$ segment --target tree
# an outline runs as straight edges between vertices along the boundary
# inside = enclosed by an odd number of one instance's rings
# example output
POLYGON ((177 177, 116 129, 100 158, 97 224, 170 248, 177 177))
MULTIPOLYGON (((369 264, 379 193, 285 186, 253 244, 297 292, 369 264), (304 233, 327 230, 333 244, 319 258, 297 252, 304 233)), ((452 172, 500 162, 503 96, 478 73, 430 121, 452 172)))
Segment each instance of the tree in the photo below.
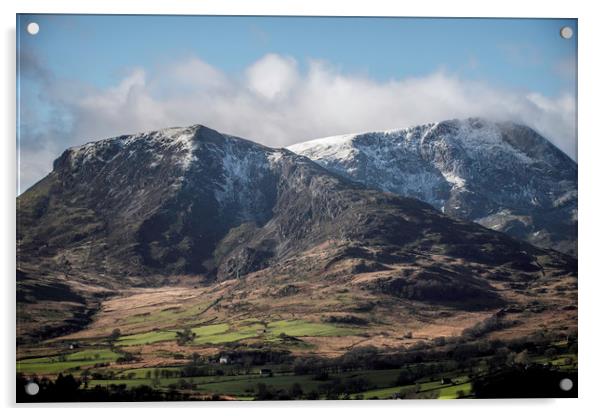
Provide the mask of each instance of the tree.
POLYGON ((116 363, 120 364, 121 363, 126 363, 134 361, 138 360, 137 359, 137 358, 133 353, 125 351, 123 355, 117 358, 116 363))
POLYGON ((75 379, 73 375, 69 374, 65 376, 61 373, 60 373, 55 381, 54 385, 58 394, 60 395, 64 394, 66 396, 73 393, 77 391, 81 383, 81 382, 75 379))
POLYGON ((109 342, 113 343, 119 339, 121 335, 121 332, 119 328, 115 328, 112 332, 109 337, 109 342))
POLYGON ((184 345, 192 342, 196 336, 196 335, 190 328, 186 328, 182 331, 177 331, 176 334, 176 341, 178 345, 184 345))

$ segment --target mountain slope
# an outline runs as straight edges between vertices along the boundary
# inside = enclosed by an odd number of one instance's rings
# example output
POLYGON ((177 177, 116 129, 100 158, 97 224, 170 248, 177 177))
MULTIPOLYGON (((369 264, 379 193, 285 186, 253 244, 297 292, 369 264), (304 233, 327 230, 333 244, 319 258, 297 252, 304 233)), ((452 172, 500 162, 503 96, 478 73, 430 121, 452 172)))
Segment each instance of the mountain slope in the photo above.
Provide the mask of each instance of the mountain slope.
POLYGON ((577 166, 575 162, 530 128, 512 123, 496 123, 480 119, 446 121, 393 131, 339 136, 315 140, 290 146, 290 150, 308 157, 328 169, 370 187, 422 200, 453 217, 470 220, 539 246, 552 248, 574 255, 577 251, 576 235, 577 225, 577 166))
MULTIPOLYGON (((424 202, 374 190, 332 173, 307 158, 284 149, 272 149, 201 126, 194 126, 113 138, 69 149, 56 161, 52 173, 18 198, 18 292, 21 305, 42 305, 40 314, 23 312, 19 330, 23 334, 38 334, 41 327, 58 332, 87 323, 83 312, 93 310, 102 299, 133 287, 162 286, 181 275, 192 275, 194 282, 222 289, 221 282, 234 280, 236 289, 263 300, 281 284, 293 285, 298 296, 306 296, 303 313, 309 316, 326 312, 324 304, 307 302, 309 294, 336 287, 357 291, 357 301, 376 297, 394 308, 398 299, 468 310, 497 308, 510 302, 512 288, 555 283, 576 278, 576 263, 571 257, 537 248, 481 226, 448 217, 424 202), (46 300, 49 286, 55 288, 56 296, 46 300)), ((248 314, 266 314, 265 306, 244 304, 248 314)), ((337 312, 357 305, 336 306, 334 294, 325 294, 337 312)), ((280 310, 274 306, 268 313, 283 313, 291 305, 283 303, 280 310)))

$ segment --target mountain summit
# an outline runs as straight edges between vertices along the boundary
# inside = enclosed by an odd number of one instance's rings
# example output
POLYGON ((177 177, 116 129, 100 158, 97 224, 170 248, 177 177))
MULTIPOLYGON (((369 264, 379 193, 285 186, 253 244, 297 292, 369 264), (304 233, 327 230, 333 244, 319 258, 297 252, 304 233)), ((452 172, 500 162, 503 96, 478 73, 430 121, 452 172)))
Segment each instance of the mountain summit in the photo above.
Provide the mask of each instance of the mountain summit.
POLYGON ((367 186, 400 195, 419 199, 452 217, 470 220, 544 248, 552 248, 575 256, 577 251, 577 164, 543 137, 529 127, 508 122, 494 122, 478 118, 451 120, 398 130, 336 136, 309 141, 288 147, 292 151, 308 157, 329 170, 367 186))
MULTIPOLYGON (((519 299, 508 295, 517 287, 558 284, 560 280, 574 281, 576 274, 575 260, 561 253, 541 249, 470 222, 451 217, 424 202, 369 188, 286 149, 273 149, 198 125, 113 138, 66 150, 56 161, 52 172, 18 198, 18 294, 21 306, 29 305, 22 315, 32 319, 19 325, 20 334, 33 335, 42 327, 47 332, 65 323, 74 326, 74 316, 94 310, 100 298, 138 287, 164 286, 185 276, 218 292, 229 286, 223 305, 255 318, 268 314, 296 312, 317 319, 327 311, 354 311, 358 304, 379 300, 384 315, 404 306, 398 298, 460 310, 491 309, 519 299), (353 291, 355 300, 343 304, 335 289, 353 291), (288 301, 266 307, 265 300, 273 296, 286 297, 288 301), (324 303, 312 301, 312 296, 322 296, 324 303)), ((432 195, 433 201, 469 201, 472 166, 465 155, 443 150, 446 140, 432 141, 426 132, 421 141, 437 163, 454 168, 446 179, 457 181, 458 191, 444 180, 432 195)), ((435 182, 443 170, 427 169, 427 163, 409 159, 403 168, 414 173, 409 184, 435 182)), ((429 127, 443 134, 445 128, 456 131, 444 124, 429 127)), ((383 143, 382 152, 395 148, 389 142, 383 143)), ((367 147, 377 152, 380 146, 370 141, 367 147)), ((498 182, 490 186, 503 187, 501 171, 498 182)), ((377 171, 365 169, 367 175, 377 171)))

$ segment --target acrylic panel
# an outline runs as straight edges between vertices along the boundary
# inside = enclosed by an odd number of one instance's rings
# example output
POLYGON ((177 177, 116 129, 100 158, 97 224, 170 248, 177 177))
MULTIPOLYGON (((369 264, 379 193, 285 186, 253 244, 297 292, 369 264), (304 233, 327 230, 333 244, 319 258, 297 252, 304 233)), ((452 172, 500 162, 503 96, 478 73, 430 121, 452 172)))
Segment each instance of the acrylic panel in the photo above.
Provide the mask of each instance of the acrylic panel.
POLYGON ((577 396, 577 19, 512 19, 107 15, 47 15, 17 14, 17 131, 18 135, 16 392, 18 402, 402 399, 461 399, 577 396))

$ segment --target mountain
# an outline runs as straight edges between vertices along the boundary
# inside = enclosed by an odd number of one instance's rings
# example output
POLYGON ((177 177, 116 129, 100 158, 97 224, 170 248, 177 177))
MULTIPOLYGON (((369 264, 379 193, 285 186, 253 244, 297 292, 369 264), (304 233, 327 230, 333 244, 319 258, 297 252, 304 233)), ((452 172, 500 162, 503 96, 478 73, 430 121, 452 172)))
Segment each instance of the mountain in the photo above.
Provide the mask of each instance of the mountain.
MULTIPOLYGON (((237 319, 301 313, 305 318, 320 319, 326 314, 352 314, 362 320, 374 319, 374 307, 386 315, 396 310, 405 319, 425 319, 420 313, 437 310, 466 311, 490 310, 537 300, 543 310, 558 314, 559 308, 573 305, 576 285, 576 261, 570 256, 536 247, 471 222, 451 217, 423 202, 366 187, 289 150, 270 148, 197 125, 112 138, 66 150, 55 162, 52 172, 18 198, 18 332, 22 338, 51 337, 81 328, 96 319, 94 313, 106 313, 105 299, 125 296, 136 288, 165 287, 175 283, 206 287, 212 302, 202 313, 221 302, 213 319, 237 319), (556 288, 562 287, 563 294, 558 300, 556 288), (556 294, 547 301, 547 292, 556 294)), ((456 180, 466 191, 445 188, 445 181, 433 196, 444 202, 448 191, 456 201, 470 200, 466 172, 487 170, 467 164, 470 159, 438 140, 429 147, 433 161, 455 167, 456 180)), ((426 170, 427 163, 412 159, 415 182, 433 183, 442 170, 426 170)), ((436 137, 450 137, 458 131, 444 123, 429 128, 441 134, 421 134, 425 143, 436 137)), ((377 136, 358 136, 373 146, 377 136)), ((531 151, 533 159, 547 152, 547 148, 531 151)), ((565 160, 559 154, 553 161, 563 168, 565 160)))
POLYGON ((573 255, 577 254, 577 164, 531 128, 508 122, 494 122, 478 118, 452 120, 418 126, 400 130, 344 135, 313 140, 288 147, 292 151, 308 157, 329 170, 367 186, 400 195, 419 199, 452 217, 469 220, 545 248, 551 248, 573 255))

